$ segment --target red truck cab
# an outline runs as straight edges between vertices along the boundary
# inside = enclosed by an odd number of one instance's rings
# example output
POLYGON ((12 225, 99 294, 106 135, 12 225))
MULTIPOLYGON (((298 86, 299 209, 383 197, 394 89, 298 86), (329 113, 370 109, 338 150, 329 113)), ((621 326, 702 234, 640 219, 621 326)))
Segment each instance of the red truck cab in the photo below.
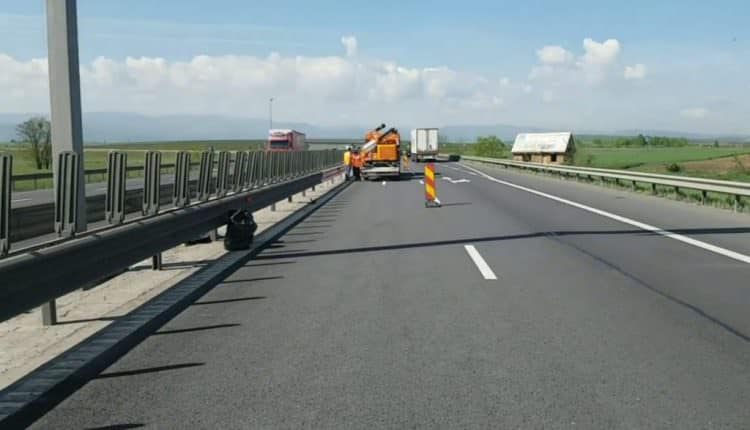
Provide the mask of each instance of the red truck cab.
POLYGON ((282 152, 293 151, 302 151, 307 149, 307 144, 305 140, 305 134, 291 129, 271 129, 269 132, 268 139, 266 143, 266 151, 282 152))

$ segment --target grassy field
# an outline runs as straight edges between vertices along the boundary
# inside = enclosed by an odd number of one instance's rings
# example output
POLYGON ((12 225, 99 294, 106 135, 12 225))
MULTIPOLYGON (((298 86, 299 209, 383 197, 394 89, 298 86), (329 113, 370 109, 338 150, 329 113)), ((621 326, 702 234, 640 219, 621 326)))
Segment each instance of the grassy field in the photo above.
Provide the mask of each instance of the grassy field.
MULTIPOLYGON (((260 149, 262 141, 186 141, 184 142, 158 142, 150 143, 146 142, 100 145, 87 145, 84 150, 84 161, 85 169, 96 169, 107 168, 107 154, 114 149, 127 152, 129 166, 140 166, 144 165, 146 150, 159 150, 162 154, 162 164, 170 164, 175 162, 177 151, 189 151, 195 153, 192 157, 195 162, 199 161, 198 153, 213 147, 216 151, 225 150, 234 151, 260 149)), ((13 157, 13 176, 19 175, 50 172, 49 170, 37 170, 28 146, 16 144, 0 143, 0 152, 12 153, 13 157)), ((47 188, 52 188, 52 181, 46 179, 15 182, 15 191, 22 191, 47 188)), ((107 180, 105 175, 88 175, 87 182, 99 182, 107 180)), ((129 172, 129 177, 136 177, 143 174, 139 172, 129 172)))
POLYGON ((183 141, 149 142, 121 143, 101 145, 90 145, 86 148, 93 148, 109 150, 115 149, 128 150, 148 150, 171 151, 201 151, 206 150, 212 147, 218 151, 224 150, 228 151, 247 150, 254 150, 261 149, 264 141, 260 140, 214 140, 210 141, 183 141))
POLYGON ((578 147, 575 159, 577 165, 617 169, 628 169, 640 167, 647 165, 661 164, 680 163, 692 161, 707 160, 750 153, 750 147, 744 148, 721 147, 686 146, 671 148, 612 148, 578 147))
POLYGON ((671 148, 612 148, 578 147, 574 164, 582 166, 616 169, 629 169, 647 172, 685 175, 729 180, 750 181, 750 147, 717 147, 691 146, 671 148), (668 166, 676 164, 680 171, 669 171, 668 166))
MULTIPOLYGON (((472 143, 440 143, 440 152, 447 154, 454 154, 474 156, 478 156, 476 149, 476 145, 472 143)), ((506 146, 506 147, 501 153, 493 155, 494 157, 499 158, 510 158, 510 146, 506 146)))
MULTIPOLYGON (((262 141, 233 141, 195 141, 173 142, 145 142, 99 145, 87 145, 84 150, 84 163, 86 169, 106 168, 107 154, 113 150, 125 151, 128 155, 128 165, 144 165, 146 150, 156 150, 162 152, 162 163, 167 164, 175 161, 177 151, 185 151, 198 152, 206 150, 212 147, 218 151, 256 150, 262 148, 262 141)), ((37 170, 27 145, 0 143, 0 151, 12 153, 14 157, 13 175, 45 172, 49 170, 37 170)))

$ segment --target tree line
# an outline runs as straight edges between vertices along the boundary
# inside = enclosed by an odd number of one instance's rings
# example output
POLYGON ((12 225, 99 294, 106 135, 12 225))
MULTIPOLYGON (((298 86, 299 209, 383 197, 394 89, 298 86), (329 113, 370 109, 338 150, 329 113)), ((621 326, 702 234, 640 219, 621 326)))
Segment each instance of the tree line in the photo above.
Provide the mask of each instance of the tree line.
POLYGON ((659 136, 644 136, 642 133, 634 137, 616 137, 604 139, 600 138, 596 138, 590 143, 594 146, 605 147, 681 147, 688 146, 690 143, 688 139, 684 138, 679 138, 659 136))

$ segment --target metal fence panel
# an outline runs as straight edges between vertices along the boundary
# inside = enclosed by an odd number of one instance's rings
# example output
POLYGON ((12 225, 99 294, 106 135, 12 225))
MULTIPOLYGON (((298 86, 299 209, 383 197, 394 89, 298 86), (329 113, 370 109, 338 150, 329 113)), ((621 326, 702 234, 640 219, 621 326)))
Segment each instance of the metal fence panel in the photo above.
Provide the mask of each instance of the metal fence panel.
MULTIPOLYGON (((159 212, 160 206, 161 169, 161 153, 156 151, 147 151, 144 166, 144 189, 142 205, 142 215, 155 215, 159 212)), ((175 181, 175 189, 177 184, 175 181)))
POLYGON ((214 189, 213 174, 213 164, 214 154, 212 150, 202 152, 201 156, 199 177, 198 184, 198 200, 203 201, 208 200, 213 193, 214 189))
POLYGON ((230 190, 229 183, 229 179, 231 155, 228 151, 220 151, 218 155, 218 160, 216 184, 216 193, 218 197, 224 197, 230 190))
POLYGON ((79 155, 73 151, 64 151, 59 153, 57 163, 55 187, 55 232, 60 236, 73 236, 76 234, 78 191, 78 172, 80 160, 79 155))
POLYGON ((105 219, 110 224, 120 224, 124 221, 125 213, 125 198, 127 175, 126 166, 127 168, 127 153, 119 151, 111 151, 108 155, 107 182, 107 192, 105 198, 105 219))
POLYGON ((12 155, 8 154, 0 154, 0 257, 6 256, 10 249, 10 226, 12 183, 12 155))
POLYGON ((189 179, 190 175, 190 163, 191 153, 184 151, 182 151, 177 154, 175 169, 175 175, 173 191, 173 204, 177 207, 184 207, 190 204, 191 195, 189 179))
POLYGON ((247 169, 246 162, 247 164, 247 153, 242 151, 235 152, 234 161, 232 179, 232 189, 234 192, 238 192, 242 190, 245 186, 245 173, 247 169))

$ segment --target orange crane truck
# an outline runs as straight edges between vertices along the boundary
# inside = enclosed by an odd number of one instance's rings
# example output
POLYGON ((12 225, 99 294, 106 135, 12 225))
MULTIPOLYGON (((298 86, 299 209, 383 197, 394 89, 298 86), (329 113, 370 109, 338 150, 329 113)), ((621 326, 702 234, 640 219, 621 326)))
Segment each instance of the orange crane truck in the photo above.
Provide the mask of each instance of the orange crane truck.
POLYGON ((366 142, 360 150, 360 153, 363 158, 363 164, 361 170, 361 175, 363 179, 375 179, 388 177, 398 179, 401 174, 400 151, 400 136, 397 129, 392 128, 384 132, 382 132, 386 127, 385 123, 368 132, 365 138, 366 142))

